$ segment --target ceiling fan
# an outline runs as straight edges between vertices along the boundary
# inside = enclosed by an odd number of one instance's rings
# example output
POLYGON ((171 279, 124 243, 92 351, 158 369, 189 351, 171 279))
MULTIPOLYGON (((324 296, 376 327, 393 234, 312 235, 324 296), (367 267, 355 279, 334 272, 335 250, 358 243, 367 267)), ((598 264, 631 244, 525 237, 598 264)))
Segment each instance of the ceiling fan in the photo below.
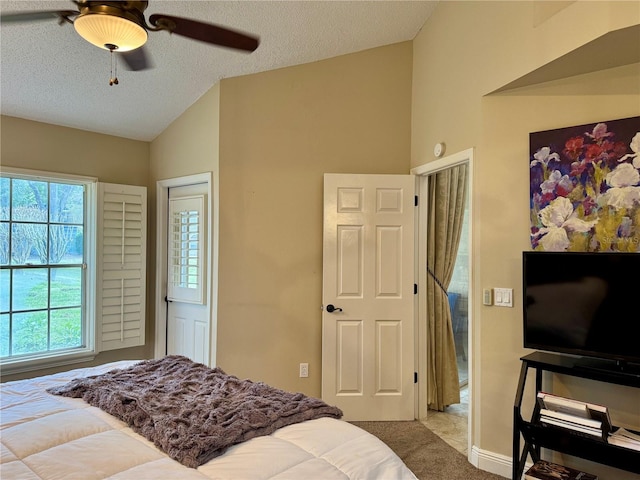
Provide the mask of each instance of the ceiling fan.
POLYGON ((146 20, 144 14, 149 2, 143 1, 72 0, 78 10, 59 10, 18 12, 2 14, 0 19, 3 24, 57 19, 61 25, 65 22, 73 24, 77 33, 86 40, 100 48, 119 53, 129 70, 135 71, 150 68, 150 64, 143 46, 147 40, 148 32, 164 31, 214 45, 251 52, 258 48, 259 38, 236 31, 192 19, 162 14, 153 14, 146 20))

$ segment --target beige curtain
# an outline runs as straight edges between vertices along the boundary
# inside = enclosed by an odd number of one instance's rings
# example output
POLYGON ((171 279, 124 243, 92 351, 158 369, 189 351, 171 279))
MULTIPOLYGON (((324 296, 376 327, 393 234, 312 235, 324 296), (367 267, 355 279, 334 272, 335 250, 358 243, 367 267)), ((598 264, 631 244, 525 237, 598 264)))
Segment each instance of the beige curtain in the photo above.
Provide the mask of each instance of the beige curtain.
POLYGON ((451 315, 446 292, 452 277, 458 249, 465 208, 468 169, 466 163, 437 173, 429 177, 428 198, 427 252, 427 307, 428 345, 428 376, 427 380, 428 398, 428 408, 442 412, 446 406, 460 402, 460 391, 451 315))

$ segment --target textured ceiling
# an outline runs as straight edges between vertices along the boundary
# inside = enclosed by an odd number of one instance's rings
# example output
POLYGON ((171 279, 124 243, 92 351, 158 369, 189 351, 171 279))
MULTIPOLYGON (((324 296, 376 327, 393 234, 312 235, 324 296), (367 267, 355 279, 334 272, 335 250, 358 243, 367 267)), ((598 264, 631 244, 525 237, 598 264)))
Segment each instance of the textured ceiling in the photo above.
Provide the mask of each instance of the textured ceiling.
MULTIPOLYGON (((3 25, 0 34, 0 97, 2 114, 145 141, 152 140, 220 79, 260 72, 314 61, 413 39, 435 7, 435 1, 172 1, 151 0, 145 16, 158 13, 188 17, 257 35, 262 43, 252 54, 212 46, 164 32, 150 32, 146 47, 155 68, 131 73, 121 65, 118 70, 119 86, 109 86, 110 70, 109 52, 91 45, 76 34, 72 25, 51 21, 3 25)), ((75 10, 71 1, 2 1, 0 5, 2 13, 36 10, 75 10)))

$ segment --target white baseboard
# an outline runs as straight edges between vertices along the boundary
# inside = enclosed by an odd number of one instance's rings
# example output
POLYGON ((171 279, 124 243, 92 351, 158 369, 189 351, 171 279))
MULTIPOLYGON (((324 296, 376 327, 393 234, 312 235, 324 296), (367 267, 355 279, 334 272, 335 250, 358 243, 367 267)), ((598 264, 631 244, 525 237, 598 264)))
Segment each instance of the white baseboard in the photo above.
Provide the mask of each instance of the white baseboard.
POLYGON ((481 470, 496 474, 506 478, 511 478, 512 470, 512 457, 480 449, 474 445, 471 450, 470 461, 473 465, 481 470))

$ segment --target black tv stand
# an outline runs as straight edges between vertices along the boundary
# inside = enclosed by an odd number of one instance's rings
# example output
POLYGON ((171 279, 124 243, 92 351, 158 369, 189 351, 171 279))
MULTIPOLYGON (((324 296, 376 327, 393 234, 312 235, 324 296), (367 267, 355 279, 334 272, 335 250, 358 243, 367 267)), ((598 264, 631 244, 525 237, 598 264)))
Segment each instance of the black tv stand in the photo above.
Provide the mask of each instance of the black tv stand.
POLYGON ((513 447, 512 480, 521 480, 528 455, 534 462, 540 459, 541 448, 546 448, 640 474, 640 452, 610 444, 600 440, 580 436, 567 429, 548 427, 540 423, 540 409, 536 402, 530 422, 522 419, 521 406, 529 367, 535 369, 536 394, 542 390, 542 375, 545 371, 616 384, 640 388, 640 376, 625 371, 585 367, 580 364, 583 359, 540 352, 536 352, 521 358, 522 363, 520 376, 515 398, 513 417, 513 447), (524 440, 524 447, 520 450, 521 434, 524 440))

